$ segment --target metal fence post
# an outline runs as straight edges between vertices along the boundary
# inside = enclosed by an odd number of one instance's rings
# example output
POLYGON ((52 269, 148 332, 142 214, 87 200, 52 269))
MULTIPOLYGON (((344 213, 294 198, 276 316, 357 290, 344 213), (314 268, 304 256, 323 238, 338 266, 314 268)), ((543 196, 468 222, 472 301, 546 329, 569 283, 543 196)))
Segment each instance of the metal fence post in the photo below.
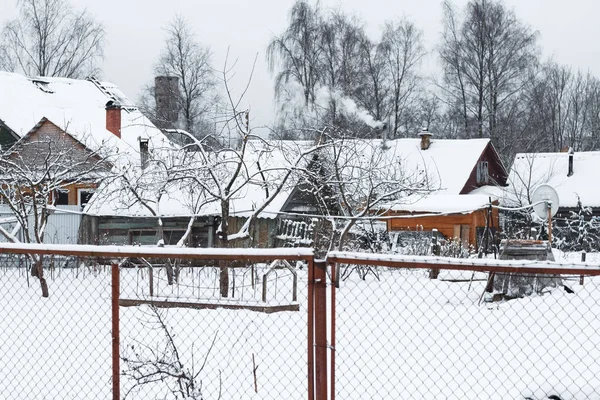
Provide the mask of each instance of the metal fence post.
POLYGON ((314 386, 315 385, 314 376, 314 280, 315 270, 314 259, 310 258, 308 261, 308 274, 307 315, 307 325, 308 329, 307 336, 307 353, 308 369, 307 373, 308 379, 308 400, 315 400, 314 386))
POLYGON ((327 375, 328 371, 327 366, 327 312, 326 273, 327 265, 325 261, 315 261, 314 290, 314 296, 315 300, 314 304, 315 328, 314 326, 315 336, 315 374, 316 400, 327 400, 327 375))
POLYGON ((119 330, 119 305, 120 287, 119 264, 113 263, 111 267, 112 288, 111 292, 112 324, 112 374, 113 396, 113 400, 120 400, 120 352, 119 343, 120 339, 119 330))
POLYGON ((332 283, 331 288, 331 328, 330 339, 331 353, 330 364, 331 362, 330 371, 330 400, 335 400, 335 371, 336 333, 336 291, 339 286, 339 278, 337 269, 337 265, 334 263, 330 263, 331 273, 331 279, 332 283))

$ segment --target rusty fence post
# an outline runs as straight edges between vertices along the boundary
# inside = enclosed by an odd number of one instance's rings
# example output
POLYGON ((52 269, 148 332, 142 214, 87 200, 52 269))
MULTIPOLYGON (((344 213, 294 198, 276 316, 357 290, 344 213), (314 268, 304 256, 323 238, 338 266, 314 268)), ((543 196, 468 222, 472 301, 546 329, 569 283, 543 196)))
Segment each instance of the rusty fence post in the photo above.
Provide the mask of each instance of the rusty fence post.
MULTIPOLYGON (((586 262, 586 253, 584 249, 581 254, 581 262, 586 262)), ((584 284, 584 275, 580 275, 580 279, 579 284, 582 285, 584 284)))
POLYGON ((120 286, 119 265, 113 262, 111 269, 112 286, 111 295, 112 327, 112 372, 113 400, 120 400, 120 354, 119 343, 120 339, 119 330, 119 306, 120 286))
POLYGON ((327 377, 328 373, 327 364, 327 286, 326 275, 327 263, 324 261, 315 261, 314 276, 314 312, 315 322, 314 328, 315 336, 314 341, 315 349, 315 382, 316 396, 315 400, 327 400, 327 377))
POLYGON ((339 272, 335 263, 330 263, 331 273, 331 279, 332 283, 331 288, 331 321, 330 344, 331 348, 330 369, 330 400, 335 400, 335 369, 336 337, 336 291, 339 286, 339 272))
POLYGON ((307 323, 308 327, 307 338, 307 344, 308 384, 308 400, 315 400, 315 395, 314 390, 315 386, 314 377, 314 280, 315 270, 314 259, 312 258, 308 260, 308 274, 307 315, 307 323))

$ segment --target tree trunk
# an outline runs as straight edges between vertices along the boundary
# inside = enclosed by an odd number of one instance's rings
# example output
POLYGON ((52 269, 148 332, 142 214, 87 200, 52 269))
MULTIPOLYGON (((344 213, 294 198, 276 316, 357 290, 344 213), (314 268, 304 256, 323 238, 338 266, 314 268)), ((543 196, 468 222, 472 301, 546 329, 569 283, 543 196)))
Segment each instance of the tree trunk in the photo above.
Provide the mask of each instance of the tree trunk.
POLYGON ((42 297, 49 298, 49 291, 48 287, 47 282, 44 276, 43 265, 43 258, 44 257, 40 256, 39 260, 35 260, 32 267, 31 274, 33 277, 37 277, 39 279, 42 293, 42 297))
MULTIPOLYGON (((221 236, 218 240, 218 244, 220 248, 228 248, 228 236, 229 210, 229 201, 222 201, 221 208, 222 213, 221 228, 221 236)), ((219 261, 219 283, 220 293, 221 297, 226 298, 228 297, 229 281, 229 277, 228 262, 224 260, 219 261)))
POLYGON ((219 262, 219 267, 220 271, 219 280, 220 293, 221 297, 226 298, 228 297, 229 279, 228 266, 228 262, 223 260, 219 262))
POLYGON ((165 263, 166 274, 167 276, 168 285, 173 285, 174 281, 174 276, 172 264, 171 265, 170 259, 167 259, 165 263))

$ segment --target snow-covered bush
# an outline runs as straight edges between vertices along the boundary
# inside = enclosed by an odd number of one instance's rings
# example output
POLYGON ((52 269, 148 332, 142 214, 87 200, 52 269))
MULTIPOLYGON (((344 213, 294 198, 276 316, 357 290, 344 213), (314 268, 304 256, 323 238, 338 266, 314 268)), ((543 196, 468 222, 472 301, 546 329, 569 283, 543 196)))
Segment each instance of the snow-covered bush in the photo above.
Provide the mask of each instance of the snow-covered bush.
POLYGON ((579 201, 579 206, 577 211, 571 211, 569 217, 563 220, 559 219, 555 220, 553 224, 553 246, 563 251, 600 251, 600 218, 592 215, 592 210, 588 207, 583 207, 579 201))
POLYGON ((464 247, 460 239, 455 238, 453 239, 444 239, 440 241, 440 256, 444 257, 461 258, 468 258, 473 251, 472 246, 468 248, 464 247))

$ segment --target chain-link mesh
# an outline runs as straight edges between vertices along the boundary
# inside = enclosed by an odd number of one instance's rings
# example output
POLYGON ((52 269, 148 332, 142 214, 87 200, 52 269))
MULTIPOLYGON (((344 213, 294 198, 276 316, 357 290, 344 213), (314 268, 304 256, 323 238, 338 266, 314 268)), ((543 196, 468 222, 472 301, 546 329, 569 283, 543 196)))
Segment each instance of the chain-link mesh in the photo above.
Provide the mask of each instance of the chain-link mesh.
POLYGON ((0 399, 109 399, 112 393, 111 378, 111 310, 110 306, 111 290, 110 269, 90 259, 78 259, 74 257, 10 255, 2 254, 0 258, 0 358, 2 362, 0 369, 0 399), (31 275, 43 264, 43 276, 48 286, 48 297, 42 297, 42 289, 39 278, 31 275))
MULTIPOLYGON (((218 261, 197 261, 138 257, 130 258, 119 267, 120 361, 120 398, 125 399, 307 399, 307 264, 294 261, 271 264, 237 262, 224 269, 229 280, 226 299, 221 296, 221 267, 218 261)), ((107 399, 112 397, 111 260, 44 255, 44 276, 48 284, 49 298, 42 298, 39 279, 31 276, 31 256, 2 256, 0 271, 0 350, 3 365, 0 369, 0 399, 107 399)))
POLYGON ((122 398, 163 399, 189 398, 198 399, 233 399, 250 398, 273 399, 306 399, 307 345, 306 270, 283 264, 248 264, 228 269, 229 286, 227 298, 223 298, 220 291, 221 269, 196 262, 154 259, 145 268, 121 268, 121 302, 134 306, 121 308, 122 382, 122 398), (169 285, 169 262, 173 271, 173 282, 169 285))
POLYGON ((495 282, 488 282, 488 273, 464 271, 441 271, 437 279, 431 279, 428 270, 346 265, 339 268, 340 284, 336 290, 335 335, 335 394, 338 399, 579 399, 598 398, 600 391, 600 277, 585 277, 581 286, 581 276, 532 276, 495 274, 495 282))

